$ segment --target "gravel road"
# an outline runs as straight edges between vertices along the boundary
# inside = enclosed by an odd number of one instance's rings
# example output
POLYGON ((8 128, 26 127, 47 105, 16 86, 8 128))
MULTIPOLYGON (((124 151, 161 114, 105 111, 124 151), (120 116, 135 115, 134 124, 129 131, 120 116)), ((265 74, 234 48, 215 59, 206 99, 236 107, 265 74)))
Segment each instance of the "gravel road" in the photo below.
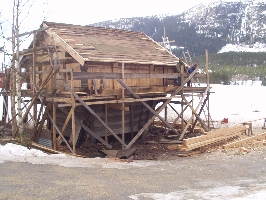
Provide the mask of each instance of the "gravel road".
POLYGON ((255 199, 261 199, 266 193, 266 150, 247 153, 246 155, 220 152, 206 153, 189 157, 177 157, 171 160, 165 161, 134 161, 130 163, 118 161, 124 168, 111 167, 107 168, 102 165, 95 165, 67 167, 45 164, 34 164, 27 162, 5 162, 0 164, 0 199, 103 199, 120 200, 131 199, 135 200, 160 199, 196 199, 250 199, 251 195, 255 199))

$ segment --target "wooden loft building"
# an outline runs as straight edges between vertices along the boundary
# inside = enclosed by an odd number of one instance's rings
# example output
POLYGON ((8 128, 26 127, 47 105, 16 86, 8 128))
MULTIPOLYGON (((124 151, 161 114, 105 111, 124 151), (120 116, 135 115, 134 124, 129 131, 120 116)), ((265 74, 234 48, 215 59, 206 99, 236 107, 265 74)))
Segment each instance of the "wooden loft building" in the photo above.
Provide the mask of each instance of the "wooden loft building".
POLYGON ((78 141, 85 141, 87 137, 95 138, 108 148, 113 148, 108 142, 108 136, 112 135, 115 139, 121 143, 122 148, 129 149, 142 134, 148 129, 156 117, 165 125, 166 129, 180 135, 180 140, 182 140, 187 130, 193 129, 198 121, 207 132, 209 123, 201 119, 200 115, 209 98, 209 85, 207 80, 207 87, 185 87, 188 81, 196 77, 207 78, 207 74, 197 74, 195 70, 191 75, 184 73, 183 65, 179 65, 178 58, 162 47, 144 33, 97 27, 44 22, 36 34, 30 47, 22 52, 21 67, 26 69, 27 90, 23 91, 23 97, 32 97, 31 104, 35 123, 34 139, 38 140, 42 135, 42 130, 46 121, 51 131, 51 138, 54 150, 63 140, 74 153, 78 141), (181 105, 182 112, 177 112, 176 121, 181 120, 182 124, 181 130, 177 130, 171 123, 167 122, 167 115, 162 118, 159 114, 171 101, 181 105), (185 98, 196 94, 202 99, 195 109, 192 103, 185 98), (190 120, 183 119, 183 111, 190 107, 192 115, 190 120), (134 137, 129 141, 125 141, 125 133, 131 133, 134 137), (176 86, 173 81, 181 77, 181 86, 176 86), (181 66, 180 73, 175 69, 181 66))

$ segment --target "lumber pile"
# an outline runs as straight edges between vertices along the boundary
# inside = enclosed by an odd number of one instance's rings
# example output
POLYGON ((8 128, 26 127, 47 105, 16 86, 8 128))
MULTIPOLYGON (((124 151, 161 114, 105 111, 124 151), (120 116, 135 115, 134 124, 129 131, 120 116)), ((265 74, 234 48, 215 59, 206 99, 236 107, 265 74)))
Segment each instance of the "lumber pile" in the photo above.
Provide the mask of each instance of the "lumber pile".
POLYGON ((212 145, 216 143, 219 143, 224 142, 230 139, 237 137, 242 134, 245 133, 246 129, 246 127, 244 126, 232 126, 234 127, 230 127, 213 131, 207 132, 207 134, 191 138, 185 139, 182 141, 182 145, 172 145, 168 146, 168 149, 171 150, 177 149, 182 152, 190 151, 204 146, 212 145))
POLYGON ((223 149, 227 149, 241 146, 242 145, 255 140, 260 140, 265 141, 266 139, 266 131, 265 133, 257 134, 259 135, 255 135, 251 137, 250 137, 237 141, 224 145, 223 144, 223 149))

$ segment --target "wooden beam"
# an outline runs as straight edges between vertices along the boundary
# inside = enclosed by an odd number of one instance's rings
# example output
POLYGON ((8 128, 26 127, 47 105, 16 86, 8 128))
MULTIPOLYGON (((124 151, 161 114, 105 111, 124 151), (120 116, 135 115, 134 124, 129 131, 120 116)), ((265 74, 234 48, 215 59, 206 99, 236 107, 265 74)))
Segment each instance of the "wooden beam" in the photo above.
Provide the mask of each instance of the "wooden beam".
MULTIPOLYGON (((35 30, 23 33, 19 34, 18 37, 25 36, 26 35, 30 35, 34 33, 41 32, 39 31, 44 31, 48 29, 48 27, 45 27, 35 30)), ((7 39, 12 39, 12 37, 10 37, 7 39)))
MULTIPOLYGON (((178 115, 175 119, 172 124, 174 125, 172 126, 175 126, 177 122, 178 118, 179 120, 183 114, 188 107, 188 105, 186 105, 186 107, 182 110, 180 114, 175 110, 171 104, 168 104, 176 113, 178 115)), ((168 134, 170 130, 169 128, 166 132, 166 134, 168 134)), ((187 121, 185 120, 183 120, 186 125, 187 123, 187 121)))
POLYGON ((110 133, 125 147, 126 147, 126 144, 121 140, 122 139, 118 137, 116 133, 114 133, 114 131, 106 124, 105 123, 91 108, 87 105, 86 104, 74 91, 72 91, 70 87, 65 83, 63 83, 64 87, 69 91, 70 91, 75 98, 81 103, 82 103, 82 104, 93 116, 97 118, 104 127, 107 128, 110 133))
MULTIPOLYGON (((124 134, 125 128, 125 110, 122 110, 122 114, 121 118, 122 117, 121 121, 122 125, 122 141, 125 142, 125 132, 124 134)), ((125 77, 124 68, 124 63, 122 63, 122 70, 121 68, 122 76, 122 80, 123 82, 125 77)), ((126 98, 125 97, 125 88, 122 88, 122 99, 126 98)), ((125 105, 123 101, 122 103, 122 107, 125 107, 125 105)))
POLYGON ((129 107, 124 107, 123 105, 117 104, 118 105, 110 104, 106 104, 107 108, 111 108, 119 110, 123 111, 121 110, 128 111, 129 111, 129 107))
MULTIPOLYGON (((76 80, 87 79, 85 80, 92 79, 118 79, 116 78, 122 79, 122 74, 120 73, 116 73, 98 72, 88 72, 82 71, 84 72, 73 72, 73 79, 76 80)), ((175 79, 180 76, 179 75, 178 73, 174 73, 156 74, 148 74, 130 73, 124 73, 124 79, 128 79, 145 78, 170 78, 175 79)))
MULTIPOLYGON (((68 44, 54 32, 50 29, 48 30, 46 30, 46 32, 49 36, 53 37, 53 38, 57 45, 64 49, 74 58, 83 66, 84 66, 85 62, 84 58, 81 56, 80 56, 78 52, 77 52, 68 44)), ((47 27, 49 26, 45 25, 43 26, 47 26, 47 27)))
MULTIPOLYGON (((24 121, 31 109, 35 102, 39 96, 40 92, 45 86, 48 82, 53 76, 56 73, 54 72, 53 74, 53 69, 51 69, 50 72, 43 83, 42 84, 39 90, 40 91, 36 93, 31 100, 31 102, 29 106, 26 110, 23 117, 22 116, 22 121, 24 121)), ((14 138, 15 138, 18 132, 18 126, 14 132, 13 137, 14 138)))
POLYGON ((53 125, 56 129, 59 134, 64 141, 67 146, 71 152, 71 153, 75 154, 75 153, 70 146, 67 141, 64 137, 62 133, 61 133, 59 129, 53 120, 50 114, 48 114, 48 116, 50 119, 53 125))
MULTIPOLYGON (((81 99, 84 101, 85 104, 89 105, 93 105, 106 104, 104 103, 111 104, 116 104, 124 102, 136 102, 149 101, 164 100, 166 99, 167 100, 172 98, 168 97, 159 97, 157 98, 145 98, 139 99, 125 98, 124 100, 120 99, 116 100, 102 101, 86 102, 85 103, 84 99, 80 98, 81 99)), ((65 104, 58 104, 58 107, 68 107, 73 105, 71 103, 67 103, 65 104)), ((83 105, 80 103, 76 103, 77 107, 79 105, 83 105)), ((127 107, 125 107, 123 108, 120 109, 126 109, 127 111, 127 107)), ((55 102, 57 102, 56 100, 55 102)))
MULTIPOLYGON (((146 102, 140 101, 141 105, 142 104, 151 112, 157 117, 169 128, 174 132, 177 134, 179 133, 162 117, 153 110, 154 109, 150 107, 146 102)), ((138 95, 133 92, 122 80, 118 79, 116 80, 125 88, 137 99, 141 99, 138 95)))
MULTIPOLYGON (((72 112, 73 106, 68 114, 66 119, 62 127, 61 132, 63 135, 64 133, 64 132, 71 117, 72 113, 72 112)), ((60 135, 57 139, 57 143, 60 141, 61 137, 60 135)), ((65 114, 67 114, 66 112, 65 114)))
MULTIPOLYGON (((194 70, 189 76, 183 83, 183 85, 179 87, 172 93, 171 98, 163 103, 156 111, 157 114, 159 114, 172 99, 177 94, 183 89, 185 84, 196 74, 197 70, 194 70)), ((156 115, 154 115, 154 116, 150 118, 150 119, 137 134, 126 147, 126 149, 130 148, 135 142, 149 126, 153 121, 155 119, 156 115)))
POLYGON ((238 147, 251 141, 258 140, 266 140, 266 132, 250 137, 237 141, 229 143, 230 144, 223 145, 223 149, 227 149, 231 148, 238 147))
MULTIPOLYGON (((103 144, 110 149, 112 148, 112 145, 108 144, 109 143, 105 141, 95 133, 82 123, 81 123, 78 121, 75 122, 80 126, 95 138, 103 144)), ((65 110, 67 109, 61 108, 59 108, 60 110, 66 114, 67 114, 69 113, 65 110)))
MULTIPOLYGON (((105 104, 105 123, 108 124, 108 104, 105 104)), ((109 130, 105 129, 105 140, 108 144, 108 131, 109 130)))
MULTIPOLYGON (((195 110, 192 106, 191 108, 191 106, 187 100, 186 100, 184 96, 183 96, 182 100, 183 99, 188 103, 186 104, 190 106, 189 107, 194 111, 192 112, 196 113, 198 109, 202 102, 202 101, 207 93, 209 92, 209 87, 207 87, 203 95, 203 96, 198 104, 198 105, 195 110)), ((193 119, 193 115, 188 122, 188 124, 187 124, 179 138, 179 140, 182 140, 188 127, 192 121, 193 119)))
MULTIPOLYGON (((53 144, 52 142, 53 146, 53 148, 55 151, 57 146, 56 133, 56 129, 54 125, 51 127, 53 127, 52 130, 52 140, 53 144)), ((55 124, 57 120, 56 119, 57 113, 56 112, 56 107, 54 103, 52 109, 53 113, 52 117, 53 117, 55 124)))
MULTIPOLYGON (((73 95, 71 95, 72 103, 71 113, 72 119, 72 141, 73 145, 72 143, 73 147, 72 146, 74 153, 76 153, 76 130, 75 115, 75 110, 76 106, 75 103, 75 99, 73 95)), ((73 74, 71 71, 71 90, 73 90, 73 74)))
POLYGON ((199 122, 200 122, 202 126, 205 131, 208 131, 208 127, 206 125, 200 117, 199 114, 197 114, 195 109, 190 105, 190 101, 189 103, 185 97, 183 97, 188 106, 191 108, 192 112, 196 117, 199 122))

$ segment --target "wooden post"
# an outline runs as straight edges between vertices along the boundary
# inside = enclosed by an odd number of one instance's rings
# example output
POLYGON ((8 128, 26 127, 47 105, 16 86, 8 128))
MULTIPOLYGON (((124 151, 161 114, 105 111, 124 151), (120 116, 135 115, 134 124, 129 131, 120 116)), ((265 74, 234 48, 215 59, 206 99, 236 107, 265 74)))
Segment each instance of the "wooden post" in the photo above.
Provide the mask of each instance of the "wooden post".
POLYGON ((184 85, 185 84, 194 76, 197 71, 195 69, 194 72, 191 73, 188 78, 187 77, 185 81, 184 79, 183 85, 182 85, 179 87, 171 94, 170 99, 166 100, 160 107, 155 110, 156 113, 156 115, 153 115, 148 121, 136 135, 130 142, 126 147, 126 149, 129 149, 132 145, 141 135, 144 131, 145 130, 146 130, 151 123, 152 123, 156 116, 160 116, 158 115, 157 114, 158 114, 163 110, 176 94, 177 94, 183 89, 184 85))
MULTIPOLYGON (((181 92, 181 133, 183 132, 184 128, 184 117, 183 119, 184 113, 184 106, 183 101, 184 103, 183 98, 183 93, 184 89, 182 88, 180 92, 181 92)), ((181 65, 181 84, 183 87, 185 83, 186 84, 185 82, 184 84, 184 65, 181 65)))
MULTIPOLYGON (((208 57, 208 51, 206 48, 206 73, 207 83, 207 87, 210 87, 209 72, 209 67, 208 62, 209 64, 208 57)), ((208 107, 208 112, 207 110, 208 114, 208 129, 210 132, 210 114, 209 105, 210 107, 209 102, 209 93, 210 95, 209 91, 207 95, 208 107)))
POLYGON ((128 146, 120 139, 122 138, 118 137, 116 133, 106 124, 105 123, 93 110, 93 109, 90 108, 76 93, 65 83, 63 83, 64 87, 81 103, 93 116, 97 118, 102 125, 105 126, 112 135, 125 147, 128 146))
POLYGON ((134 109, 133 104, 134 103, 131 103, 130 114, 131 118, 130 119, 131 133, 131 140, 133 137, 133 124, 134 114, 133 107, 134 109))
MULTIPOLYGON (((75 155, 76 152, 76 130, 75 115, 75 99, 73 95, 71 95, 72 103, 72 138, 73 146, 72 148, 75 155)), ((73 92, 73 71, 71 71, 71 89, 73 92)))
MULTIPOLYGON (((108 124, 108 104, 105 104, 105 123, 108 124)), ((108 144, 108 131, 105 127, 105 140, 108 144)))
POLYGON ((75 104, 74 102, 76 101, 73 101, 73 104, 72 109, 73 107, 72 112, 72 134, 73 138, 72 136, 73 140, 73 146, 72 148, 75 155, 76 151, 76 130, 75 115, 75 104))
MULTIPOLYGON (((125 111, 126 110, 122 109, 122 141, 125 142, 125 118, 124 120, 125 116, 125 111)), ((124 87, 122 87, 122 100, 123 100, 122 104, 122 108, 124 108, 125 104, 124 103, 124 87)), ((122 63, 122 80, 124 83, 124 63, 122 63)))
MULTIPOLYGON (((54 124, 53 125, 52 134, 53 132, 52 137, 53 145, 53 149, 56 150, 57 143, 56 140, 56 128, 54 124)), ((53 112, 53 120, 56 125, 56 107, 54 103, 53 105, 53 110, 52 108, 53 112)))
POLYGON ((207 80, 207 86, 208 88, 210 83, 209 82, 209 69, 208 62, 209 64, 208 57, 208 51, 206 48, 206 74, 207 78, 206 76, 207 80))
POLYGON ((210 107, 209 100, 210 92, 208 92, 207 95, 207 99, 208 103, 207 101, 208 105, 208 131, 210 131, 210 116, 209 105, 210 107))
MULTIPOLYGON (((161 120, 167 127, 171 129, 177 134, 179 133, 166 121, 165 121, 163 117, 162 117, 157 113, 156 112, 154 109, 149 106, 150 105, 145 102, 141 101, 139 102, 144 105, 147 109, 161 120)), ((116 80, 125 88, 137 99, 142 99, 136 94, 135 94, 133 90, 127 86, 124 82, 119 79, 116 80)), ((170 101, 166 104, 164 105, 168 106, 167 105, 170 101)), ((181 87, 180 91, 182 89, 181 87)))
MULTIPOLYGON (((168 110, 166 105, 165 110, 165 121, 167 121, 167 112, 168 110)), ((164 133, 166 136, 166 125, 165 123, 164 129, 164 133)))

